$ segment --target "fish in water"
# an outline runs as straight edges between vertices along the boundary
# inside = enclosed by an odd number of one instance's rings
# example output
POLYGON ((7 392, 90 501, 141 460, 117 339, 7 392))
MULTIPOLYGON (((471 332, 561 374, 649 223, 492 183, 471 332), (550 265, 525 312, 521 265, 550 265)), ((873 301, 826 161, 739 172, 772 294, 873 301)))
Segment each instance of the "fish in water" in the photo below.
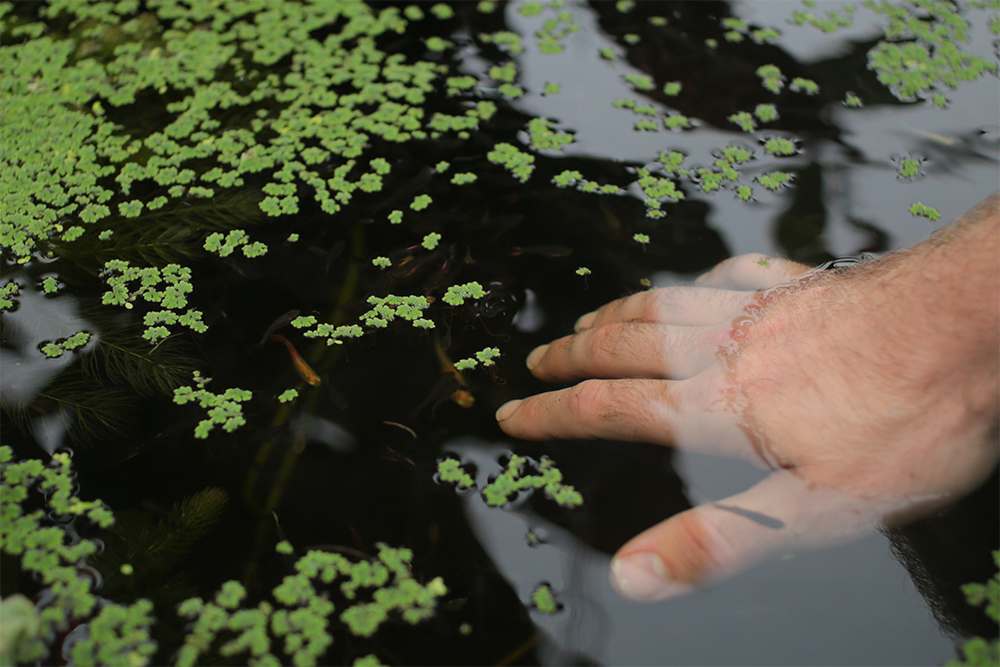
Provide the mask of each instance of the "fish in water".
POLYGON ((266 342, 270 339, 272 334, 278 329, 287 325, 299 316, 300 311, 296 309, 292 309, 274 321, 267 329, 261 339, 260 342, 248 348, 246 352, 252 352, 263 347, 266 342))
POLYGON ((456 369, 454 365, 447 355, 442 347, 439 339, 435 339, 435 349, 436 353, 442 373, 449 373, 453 375, 461 387, 450 395, 450 399, 462 408, 469 408, 473 407, 475 400, 474 396, 467 390, 468 384, 462 372, 456 369))
POLYGON ((316 387, 322 383, 319 377, 297 351, 291 342, 283 336, 279 334, 273 334, 269 337, 271 341, 285 344, 288 350, 296 369, 302 378, 309 384, 316 387))

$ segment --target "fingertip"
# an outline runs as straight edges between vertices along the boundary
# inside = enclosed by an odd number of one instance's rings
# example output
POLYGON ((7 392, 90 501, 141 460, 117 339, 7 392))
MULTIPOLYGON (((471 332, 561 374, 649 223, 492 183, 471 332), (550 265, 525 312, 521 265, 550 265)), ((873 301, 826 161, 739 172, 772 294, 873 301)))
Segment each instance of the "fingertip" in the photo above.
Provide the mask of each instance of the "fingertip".
POLYGON ((529 370, 534 370, 535 368, 544 356, 549 348, 549 344, 545 344, 536 348, 530 353, 526 359, 526 365, 529 370))
POLYGON ((597 311, 593 311, 580 317, 576 322, 574 326, 574 331, 578 332, 586 328, 590 327, 596 318, 597 314, 597 311))
POLYGON ((658 601, 692 592, 694 588, 690 585, 672 581, 667 574, 661 558, 652 552, 637 552, 621 557, 617 557, 612 560, 610 576, 612 585, 619 594, 631 600, 647 602, 658 601))
POLYGON ((509 401, 501 406, 496 412, 495 417, 498 422, 502 422, 509 418, 517 409, 523 401, 520 399, 509 401))

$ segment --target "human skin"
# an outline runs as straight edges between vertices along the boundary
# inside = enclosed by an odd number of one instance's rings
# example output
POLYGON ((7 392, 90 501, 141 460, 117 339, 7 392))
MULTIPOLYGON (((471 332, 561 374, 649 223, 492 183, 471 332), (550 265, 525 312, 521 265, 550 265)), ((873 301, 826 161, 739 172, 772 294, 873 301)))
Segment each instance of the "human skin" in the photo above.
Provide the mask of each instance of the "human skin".
POLYGON ((840 543, 869 530, 931 512, 975 488, 992 471, 1000 455, 1000 195, 993 195, 924 243, 867 264, 820 273, 786 260, 747 255, 724 261, 691 286, 650 290, 608 304, 576 322, 575 333, 534 350, 526 361, 533 374, 544 381, 582 381, 575 386, 509 402, 496 412, 501 429, 513 437, 529 440, 600 438, 645 442, 747 459, 774 471, 757 485, 732 497, 681 512, 629 540, 612 559, 612 582, 620 593, 635 600, 661 600, 738 572, 773 554, 840 543))

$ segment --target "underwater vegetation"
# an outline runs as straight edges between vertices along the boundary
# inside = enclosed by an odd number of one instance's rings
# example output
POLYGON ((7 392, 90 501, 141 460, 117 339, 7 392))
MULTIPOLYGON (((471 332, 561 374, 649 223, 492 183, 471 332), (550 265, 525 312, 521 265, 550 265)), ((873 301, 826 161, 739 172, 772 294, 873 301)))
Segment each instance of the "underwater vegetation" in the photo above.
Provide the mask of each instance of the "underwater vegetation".
MULTIPOLYGON (((798 161, 814 142, 844 143, 838 128, 816 119, 822 108, 922 104, 945 108, 961 83, 997 74, 997 64, 966 51, 976 24, 1000 34, 999 2, 863 2, 823 13, 807 1, 788 20, 826 34, 848 26, 863 11, 883 21, 884 37, 848 56, 866 65, 851 89, 838 77, 808 71, 774 46, 782 31, 736 19, 721 2, 679 10, 672 3, 595 2, 592 10, 617 42, 595 54, 601 67, 620 68, 625 95, 609 105, 646 137, 669 137, 647 165, 575 155, 576 131, 558 119, 530 116, 514 100, 567 94, 555 80, 534 91, 525 84, 520 57, 528 49, 560 59, 580 31, 573 2, 467 2, 53 0, 43 3, 0 2, 0 320, 3 346, 0 545, 2 570, 0 661, 4 664, 366 664, 538 662, 535 614, 559 614, 561 590, 541 581, 520 598, 476 541, 462 504, 477 501, 500 512, 523 507, 571 528, 605 482, 575 472, 571 457, 534 445, 500 456, 477 487, 475 466, 444 450, 458 434, 499 438, 491 413, 508 398, 533 386, 521 365, 534 340, 608 300, 649 287, 657 269, 691 274, 729 254, 706 220, 705 197, 725 195, 748 205, 776 193, 789 199, 776 233, 788 255, 807 261, 831 258, 821 243, 823 212, 809 209, 824 186, 818 168, 798 161), (706 127, 735 135, 703 155, 673 141, 706 127), (673 53, 680 65, 631 70, 654 52, 673 53), (746 48, 750 63, 728 70, 719 54, 746 48), (740 95, 718 94, 701 77, 724 77, 740 95), (507 26, 514 14, 539 26, 522 35, 507 26), (532 298, 544 316, 527 323, 532 298)), ((926 157, 877 158, 907 183, 926 177, 926 157)), ((967 592, 971 605, 997 599, 995 580, 967 592)), ((931 205, 915 201, 908 211, 932 221, 942 216, 931 205)), ((997 646, 968 644, 970 661, 997 646)))

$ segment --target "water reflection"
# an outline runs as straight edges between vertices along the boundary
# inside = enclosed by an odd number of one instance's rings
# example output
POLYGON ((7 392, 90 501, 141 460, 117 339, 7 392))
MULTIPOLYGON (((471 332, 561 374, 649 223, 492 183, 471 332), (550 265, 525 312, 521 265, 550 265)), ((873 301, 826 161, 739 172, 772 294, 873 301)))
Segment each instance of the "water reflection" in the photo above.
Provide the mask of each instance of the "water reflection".
POLYGON ((79 315, 78 300, 72 294, 49 297, 28 287, 22 287, 16 299, 19 304, 16 310, 0 314, 4 333, 4 343, 0 351, 0 387, 6 400, 26 405, 31 403, 45 386, 66 367, 78 360, 75 354, 66 353, 51 359, 40 351, 44 343, 65 339, 83 330, 93 334, 89 342, 79 351, 88 352, 96 347, 99 337, 96 327, 79 315))

